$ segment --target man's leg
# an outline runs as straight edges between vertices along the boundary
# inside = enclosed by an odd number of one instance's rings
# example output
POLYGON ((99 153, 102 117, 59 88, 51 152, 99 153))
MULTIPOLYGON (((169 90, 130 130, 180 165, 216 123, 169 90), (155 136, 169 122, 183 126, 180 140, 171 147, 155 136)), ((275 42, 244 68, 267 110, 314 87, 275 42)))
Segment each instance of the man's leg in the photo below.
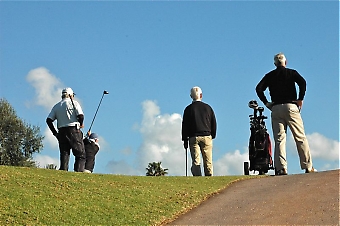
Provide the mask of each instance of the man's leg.
POLYGON ((59 132, 58 139, 60 154, 60 166, 59 170, 63 170, 68 171, 69 165, 70 151, 71 147, 67 138, 66 129, 60 129, 59 132))
POLYGON ((86 160, 86 156, 83 139, 83 136, 82 131, 74 127, 70 130, 70 140, 72 148, 73 155, 75 156, 74 169, 75 172, 83 172, 84 170, 86 160))
POLYGON ((283 105, 274 105, 272 109, 271 117, 272 121, 272 126, 274 141, 275 142, 274 149, 274 159, 275 171, 279 171, 283 169, 287 170, 286 151, 286 137, 287 125, 284 118, 285 112, 283 105))
POLYGON ((205 176, 213 176, 213 171, 212 154, 212 150, 213 146, 212 137, 210 136, 204 136, 199 138, 202 140, 198 143, 202 144, 200 145, 202 152, 203 159, 204 169, 205 176))
POLYGON ((71 148, 68 143, 62 142, 64 143, 59 143, 60 155, 60 166, 59 170, 63 170, 68 171, 69 166, 70 150, 71 148))
POLYGON ((91 144, 87 144, 89 145, 85 145, 86 158, 85 169, 86 170, 93 172, 94 167, 95 163, 95 155, 96 155, 98 151, 97 152, 91 144))
POLYGON ((189 137, 189 142, 190 150, 192 161, 191 171, 193 176, 202 176, 201 172, 200 161, 200 148, 198 144, 197 139, 196 137, 191 137, 190 139, 189 137))
POLYGON ((308 141, 305 134, 303 122, 301 115, 298 108, 295 104, 289 104, 290 111, 290 121, 288 122, 289 128, 290 128, 294 138, 299 156, 301 169, 311 169, 312 167, 312 160, 309 146, 308 141))

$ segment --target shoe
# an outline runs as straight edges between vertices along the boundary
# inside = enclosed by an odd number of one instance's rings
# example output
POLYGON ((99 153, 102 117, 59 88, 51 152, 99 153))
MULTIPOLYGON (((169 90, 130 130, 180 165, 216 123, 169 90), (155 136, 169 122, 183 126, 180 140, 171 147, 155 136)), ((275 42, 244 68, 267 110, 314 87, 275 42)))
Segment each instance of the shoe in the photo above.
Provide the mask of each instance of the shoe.
POLYGON ((277 176, 284 175, 288 175, 287 170, 283 168, 283 169, 276 171, 275 174, 277 176))
POLYGON ((305 173, 314 173, 318 171, 313 167, 310 169, 305 169, 305 173))
POLYGON ((92 173, 90 170, 84 169, 83 173, 92 173))

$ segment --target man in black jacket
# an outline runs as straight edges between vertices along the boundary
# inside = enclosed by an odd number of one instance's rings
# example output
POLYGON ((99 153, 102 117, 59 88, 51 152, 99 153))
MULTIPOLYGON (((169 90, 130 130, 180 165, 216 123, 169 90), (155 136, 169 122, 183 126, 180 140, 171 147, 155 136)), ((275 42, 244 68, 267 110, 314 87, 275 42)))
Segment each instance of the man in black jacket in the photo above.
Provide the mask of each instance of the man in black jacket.
POLYGON ((300 160, 301 169, 304 169, 306 173, 316 172, 313 166, 308 141, 305 134, 304 127, 300 112, 301 110, 306 89, 306 80, 295 70, 286 68, 286 58, 283 53, 279 53, 274 56, 274 62, 276 69, 271 71, 265 75, 256 87, 256 91, 259 98, 271 111, 272 127, 275 143, 274 155, 275 173, 277 175, 287 175, 286 146, 285 148, 287 125, 293 134, 300 160), (268 87, 271 98, 271 102, 269 102, 264 94, 264 92, 268 87), (295 86, 297 84, 299 88, 299 92, 298 97, 295 86))
POLYGON ((96 133, 92 133, 88 132, 88 135, 90 136, 85 137, 83 141, 84 141, 86 156, 86 160, 84 172, 87 173, 92 173, 94 168, 95 162, 95 157, 98 152, 100 148, 98 135, 96 133))
POLYGON ((212 152, 213 144, 212 139, 216 138, 216 133, 217 125, 215 115, 213 109, 207 104, 201 101, 202 99, 202 90, 197 86, 192 88, 190 96, 193 100, 191 104, 186 107, 184 111, 182 125, 182 139, 185 149, 189 148, 188 147, 188 143, 189 141, 190 150, 192 161, 191 171, 193 176, 201 176, 200 159, 200 154, 202 154, 203 160, 204 170, 205 176, 213 176, 212 152))

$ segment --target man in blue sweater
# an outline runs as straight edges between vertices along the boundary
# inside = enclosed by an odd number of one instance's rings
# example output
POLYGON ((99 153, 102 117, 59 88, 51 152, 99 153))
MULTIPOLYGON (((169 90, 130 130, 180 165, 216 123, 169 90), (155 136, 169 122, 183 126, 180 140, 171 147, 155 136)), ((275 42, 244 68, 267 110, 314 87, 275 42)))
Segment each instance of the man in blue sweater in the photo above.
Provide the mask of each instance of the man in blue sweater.
POLYGON ((205 176, 213 176, 212 152, 213 144, 212 139, 216 138, 216 133, 217 125, 215 115, 213 109, 207 104, 202 101, 202 90, 196 86, 191 89, 190 97, 192 98, 192 103, 185 108, 183 116, 182 127, 182 139, 185 149, 187 149, 189 143, 192 162, 191 171, 193 176, 202 176, 200 165, 200 154, 202 154, 203 160, 204 170, 205 176))

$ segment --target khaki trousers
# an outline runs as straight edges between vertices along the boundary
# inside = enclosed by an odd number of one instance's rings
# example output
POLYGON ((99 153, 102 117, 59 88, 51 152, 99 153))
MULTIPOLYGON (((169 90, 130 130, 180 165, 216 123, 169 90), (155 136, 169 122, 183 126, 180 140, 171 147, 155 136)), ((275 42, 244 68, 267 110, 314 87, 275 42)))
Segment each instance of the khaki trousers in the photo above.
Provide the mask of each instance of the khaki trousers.
POLYGON ((202 176, 201 171, 200 162, 200 156, 202 153, 204 169, 205 176, 212 176, 213 174, 212 153, 213 144, 211 136, 196 136, 198 137, 193 137, 189 138, 189 142, 190 150, 192 161, 191 171, 193 176, 202 176))
POLYGON ((274 155, 274 162, 276 171, 283 169, 283 168, 287 169, 286 150, 286 139, 287 125, 291 131, 295 141, 300 161, 300 165, 301 169, 308 169, 312 168, 312 160, 309 146, 308 141, 305 134, 304 127, 300 112, 296 104, 286 103, 288 104, 280 104, 272 106, 271 120, 272 118, 272 127, 275 144, 274 155))

